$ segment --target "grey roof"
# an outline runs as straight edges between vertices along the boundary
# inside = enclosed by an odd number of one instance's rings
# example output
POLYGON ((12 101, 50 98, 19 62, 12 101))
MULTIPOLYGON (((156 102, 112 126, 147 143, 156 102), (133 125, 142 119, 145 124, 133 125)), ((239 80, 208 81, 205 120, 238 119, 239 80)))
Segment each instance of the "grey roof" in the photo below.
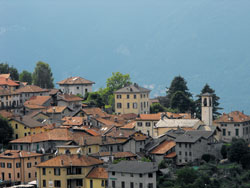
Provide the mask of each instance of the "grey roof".
POLYGON ((24 116, 18 116, 11 118, 14 120, 20 123, 25 125, 26 126, 30 128, 41 127, 45 125, 41 123, 40 122, 35 120, 36 119, 33 119, 28 115, 24 116))
POLYGON ((203 131, 196 130, 192 131, 186 131, 186 133, 177 137, 175 140, 176 144, 178 142, 180 142, 194 143, 201 138, 207 139, 214 134, 214 131, 203 131))
POLYGON ((207 92, 201 95, 202 96, 214 96, 210 93, 207 92))
POLYGON ((145 173, 149 173, 154 172, 158 170, 158 167, 156 163, 151 162, 133 161, 122 161, 117 164, 113 164, 109 165, 108 170, 110 172, 116 172, 133 173, 138 173, 136 174, 145 173))
POLYGON ((140 85, 135 84, 131 84, 131 85, 124 87, 114 92, 115 93, 137 93, 146 92, 150 92, 151 90, 138 86, 140 85))

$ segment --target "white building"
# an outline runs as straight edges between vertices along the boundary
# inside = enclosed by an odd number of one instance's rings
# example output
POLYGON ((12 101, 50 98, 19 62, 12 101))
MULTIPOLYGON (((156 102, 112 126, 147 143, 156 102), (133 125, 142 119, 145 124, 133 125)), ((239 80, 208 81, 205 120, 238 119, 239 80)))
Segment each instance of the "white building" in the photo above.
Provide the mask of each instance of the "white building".
POLYGON ((81 94, 83 96, 88 92, 92 92, 92 85, 96 83, 91 81, 90 81, 80 77, 71 77, 59 82, 56 83, 60 85, 59 86, 62 92, 68 94, 75 94, 73 95, 81 94))

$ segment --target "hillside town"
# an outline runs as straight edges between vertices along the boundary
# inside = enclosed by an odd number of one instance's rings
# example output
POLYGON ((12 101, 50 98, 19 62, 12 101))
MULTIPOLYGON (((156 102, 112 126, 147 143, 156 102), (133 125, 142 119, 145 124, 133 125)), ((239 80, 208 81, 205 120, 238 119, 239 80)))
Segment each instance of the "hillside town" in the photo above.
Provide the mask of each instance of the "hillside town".
POLYGON ((34 187, 43 188, 47 187, 62 188, 145 188, 172 187, 160 183, 177 176, 175 170, 187 167, 198 167, 206 162, 206 156, 213 157, 217 164, 229 161, 226 157, 222 156, 222 146, 229 145, 235 139, 241 139, 248 143, 250 142, 250 117, 241 111, 233 111, 229 113, 224 113, 214 118, 213 94, 207 92, 202 94, 200 98, 200 118, 190 111, 180 112, 161 111, 153 113, 149 108, 154 104, 159 103, 159 99, 150 99, 150 90, 141 86, 143 83, 129 83, 113 92, 114 100, 114 108, 107 108, 85 102, 84 96, 92 92, 94 82, 78 76, 66 78, 61 81, 57 82, 58 87, 49 89, 30 84, 12 79, 10 74, 0 74, 0 116, 7 121, 13 132, 12 137, 7 139, 9 143, 1 143, 0 166, 0 187, 34 187))

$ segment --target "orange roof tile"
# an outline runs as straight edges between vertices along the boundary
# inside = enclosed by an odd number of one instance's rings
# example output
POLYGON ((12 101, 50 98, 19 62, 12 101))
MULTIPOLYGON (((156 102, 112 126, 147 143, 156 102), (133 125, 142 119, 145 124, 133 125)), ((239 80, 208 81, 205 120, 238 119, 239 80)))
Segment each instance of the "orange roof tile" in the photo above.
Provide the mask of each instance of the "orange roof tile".
POLYGON ((114 127, 105 135, 113 138, 128 138, 136 132, 135 130, 122 129, 114 127))
POLYGON ((75 101, 83 101, 83 99, 82 98, 72 94, 68 95, 70 94, 63 94, 59 95, 59 96, 58 100, 62 100, 70 102, 75 101))
POLYGON ((163 142, 155 148, 149 153, 154 154, 164 154, 172 148, 176 146, 176 143, 173 141, 169 141, 167 140, 163 142))
POLYGON ((231 123, 235 122, 239 122, 237 123, 248 121, 250 120, 250 116, 247 115, 239 111, 235 111, 231 112, 228 114, 223 113, 221 117, 218 119, 214 121, 217 122, 224 123, 222 122, 228 123, 233 122, 231 123))
POLYGON ((121 127, 121 129, 134 129, 136 125, 136 123, 137 122, 134 121, 130 122, 121 127))
POLYGON ((65 117, 61 120, 64 121, 63 124, 64 125, 75 126, 79 126, 83 125, 85 119, 86 121, 86 118, 84 117, 65 117))
POLYGON ((48 107, 48 109, 46 111, 46 113, 62 113, 66 108, 67 110, 67 106, 52 106, 48 107))
POLYGON ((0 110, 0 116, 1 116, 8 119, 8 118, 12 118, 14 115, 12 113, 5 110, 0 110))
POLYGON ((87 115, 92 115, 94 117, 99 117, 106 118, 104 117, 109 117, 111 116, 102 110, 103 109, 97 108, 85 108, 81 110, 87 115))
POLYGON ((135 154, 131 152, 127 151, 128 152, 115 152, 111 154, 113 154, 115 158, 121 158, 132 157, 136 157, 136 154, 135 154))
POLYGON ((100 160, 90 156, 80 155, 80 156, 76 154, 71 155, 71 154, 69 155, 60 155, 51 159, 41 163, 36 166, 39 167, 70 167, 72 166, 85 167, 97 165, 99 165, 103 164, 103 161, 100 160))
POLYGON ((10 78, 10 74, 0 74, 0 77, 5 78, 11 79, 10 78))
POLYGON ((45 103, 52 98, 50 97, 52 96, 32 96, 29 100, 24 103, 25 107, 27 105, 39 105, 41 106, 45 104, 43 103, 45 103))
POLYGON ((27 85, 23 87, 16 90, 15 93, 34 93, 47 92, 50 90, 41 88, 39 86, 33 85, 27 85))
POLYGON ((71 77, 69 78, 68 78, 59 82, 57 82, 57 84, 62 85, 72 85, 77 84, 77 85, 81 84, 79 85, 83 84, 85 85, 86 84, 92 84, 96 83, 85 79, 81 77, 71 77))
POLYGON ((166 158, 173 158, 177 156, 176 153, 177 152, 173 152, 169 154, 164 156, 166 158))
POLYGON ((155 121, 159 121, 161 117, 161 113, 156 113, 158 114, 140 114, 140 117, 135 120, 148 120, 155 121))
POLYGON ((18 84, 12 80, 7 78, 1 77, 0 78, 0 85, 16 86, 19 86, 19 84, 18 84))
POLYGON ((96 168, 92 169, 86 177, 88 178, 95 179, 108 179, 108 173, 105 168, 99 167, 94 167, 96 168))
POLYGON ((0 158, 20 158, 33 157, 42 156, 42 154, 35 153, 31 152, 16 150, 8 150, 4 151, 4 152, 0 154, 0 158))

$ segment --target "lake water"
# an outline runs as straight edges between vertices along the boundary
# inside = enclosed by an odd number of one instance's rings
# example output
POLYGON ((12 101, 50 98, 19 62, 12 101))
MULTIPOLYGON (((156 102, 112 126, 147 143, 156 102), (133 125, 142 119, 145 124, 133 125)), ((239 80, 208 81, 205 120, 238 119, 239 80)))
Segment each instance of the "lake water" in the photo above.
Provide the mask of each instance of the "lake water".
POLYGON ((49 63, 54 74, 55 81, 59 81, 69 76, 81 76, 96 82, 95 88, 104 87, 105 81, 112 73, 117 71, 130 74, 133 81, 152 89, 151 96, 164 95, 165 87, 170 85, 171 80, 177 75, 181 75, 187 80, 189 89, 195 94, 199 93, 202 88, 208 82, 221 98, 221 106, 225 108, 226 112, 233 110, 243 110, 250 115, 250 75, 250 0, 244 0, 71 0, 0 0, 0 62, 7 62, 21 70, 25 69, 32 72, 38 60, 49 63))

